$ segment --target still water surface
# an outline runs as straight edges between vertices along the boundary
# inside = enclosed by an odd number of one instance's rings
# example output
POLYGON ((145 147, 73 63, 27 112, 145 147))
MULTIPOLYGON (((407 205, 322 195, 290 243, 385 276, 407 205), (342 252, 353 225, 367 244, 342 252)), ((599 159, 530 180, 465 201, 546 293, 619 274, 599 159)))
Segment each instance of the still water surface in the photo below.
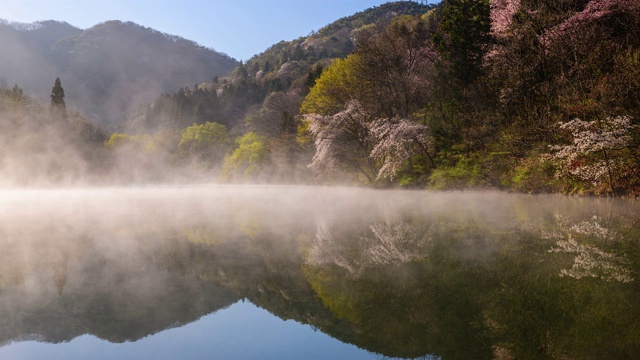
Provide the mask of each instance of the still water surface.
POLYGON ((181 187, 0 191, 0 358, 7 359, 200 359, 204 358, 269 359, 301 358, 372 359, 388 357, 450 359, 571 358, 640 358, 640 287, 637 280, 640 261, 640 207, 636 201, 519 195, 484 192, 441 193, 334 188, 258 186, 201 186, 181 187))

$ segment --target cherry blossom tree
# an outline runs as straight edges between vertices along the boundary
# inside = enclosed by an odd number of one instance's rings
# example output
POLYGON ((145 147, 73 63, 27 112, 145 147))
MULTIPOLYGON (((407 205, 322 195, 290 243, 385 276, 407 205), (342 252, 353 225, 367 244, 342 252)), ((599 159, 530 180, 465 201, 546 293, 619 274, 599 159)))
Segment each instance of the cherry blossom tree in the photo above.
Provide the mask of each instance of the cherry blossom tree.
POLYGON ((316 150, 310 168, 321 178, 327 180, 343 171, 355 173, 365 177, 370 184, 374 184, 379 167, 370 155, 375 145, 375 138, 371 132, 371 117, 365 110, 361 103, 355 100, 350 100, 344 110, 332 115, 325 115, 311 114, 305 115, 305 120, 309 122, 309 130, 313 136, 316 150))
POLYGON ((577 13, 558 25, 552 28, 547 32, 547 36, 559 39, 563 36, 565 36, 572 30, 579 30, 581 25, 589 23, 602 21, 617 14, 622 14, 633 15, 640 11, 640 3, 636 0, 591 0, 586 5, 583 10, 577 13))
POLYGON ((564 145, 554 145, 550 147, 553 152, 551 158, 559 162, 560 167, 555 177, 568 176, 591 182, 595 187, 607 186, 614 195, 617 191, 617 182, 625 176, 640 177, 637 160, 633 155, 628 153, 633 144, 633 133, 638 131, 639 126, 632 123, 632 118, 628 116, 617 116, 598 121, 586 121, 575 119, 568 122, 559 124, 560 129, 568 132, 572 139, 571 143, 564 145))
POLYGON ((490 14, 491 24, 491 31, 494 36, 499 36, 505 33, 510 26, 514 16, 520 5, 520 0, 490 0, 490 6, 491 10, 490 14))
POLYGON ((564 72, 583 74, 586 79, 592 78, 594 70, 611 68, 615 54, 623 49, 627 49, 639 45, 638 25, 640 21, 640 2, 636 0, 589 0, 582 10, 575 13, 559 23, 544 30, 539 36, 541 42, 544 46, 547 53, 554 57, 554 61, 564 65, 564 72))
POLYGON ((305 115, 306 120, 310 122, 309 129, 315 140, 316 151, 310 166, 321 178, 330 179, 340 171, 354 172, 365 177, 370 184, 379 184, 384 178, 395 179, 401 170, 414 171, 416 166, 435 166, 432 155, 433 149, 433 142, 428 126, 398 117, 376 119, 368 113, 360 102, 352 99, 344 110, 334 115, 324 116, 315 114, 305 115))
POLYGON ((407 166, 413 168, 414 162, 427 158, 430 166, 435 166, 431 153, 433 152, 433 141, 429 129, 426 125, 420 124, 413 121, 396 117, 391 119, 378 119, 371 124, 371 131, 378 141, 371 153, 372 158, 383 162, 376 179, 389 178, 394 179, 402 168, 407 166))

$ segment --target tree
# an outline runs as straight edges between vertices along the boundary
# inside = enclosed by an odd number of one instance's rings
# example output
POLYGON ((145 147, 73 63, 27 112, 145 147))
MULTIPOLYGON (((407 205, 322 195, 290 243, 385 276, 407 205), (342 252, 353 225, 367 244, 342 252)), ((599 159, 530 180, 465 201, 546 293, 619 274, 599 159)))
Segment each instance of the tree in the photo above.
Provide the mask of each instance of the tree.
POLYGON ((490 0, 491 10, 491 20, 492 36, 501 37, 510 27, 513 21, 513 17, 517 11, 520 5, 520 0, 490 0))
POLYGON ((66 112, 66 105, 64 100, 65 94, 59 76, 55 80, 54 85, 51 92, 51 106, 56 109, 60 110, 62 112, 66 112))
POLYGON ((429 98, 428 93, 431 87, 431 80, 434 76, 434 62, 438 56, 430 42, 430 29, 420 17, 402 16, 383 27, 377 26, 364 27, 358 31, 355 51, 345 59, 334 60, 324 72, 318 69, 308 75, 306 83, 313 86, 302 105, 301 112, 325 115, 332 115, 342 111, 350 100, 356 100, 377 117, 412 117, 417 110, 425 107, 429 98), (318 80, 313 81, 319 75, 318 80))
POLYGON ((316 64, 314 68, 309 70, 305 83, 307 87, 311 88, 315 85, 316 81, 321 75, 323 71, 323 66, 319 63, 317 64, 316 64))
POLYGON ((449 68, 447 72, 451 74, 464 85, 471 83, 482 73, 481 65, 491 29, 490 10, 489 0, 447 0, 443 12, 439 30, 434 37, 434 42, 449 68))
POLYGON ((236 139, 237 147, 231 155, 227 155, 224 160, 222 178, 225 180, 239 180, 244 181, 255 180, 263 172, 268 156, 268 150, 265 138, 252 132, 250 132, 236 139))
POLYGON ((397 178, 398 174, 403 170, 407 170, 411 176, 415 172, 424 174, 426 169, 435 166, 431 153, 433 150, 433 142, 428 126, 397 117, 392 119, 379 119, 373 122, 371 126, 373 135, 378 139, 378 143, 372 151, 370 156, 375 159, 382 162, 382 166, 379 170, 376 181, 386 177, 392 179, 397 178))
POLYGON ((348 103, 344 110, 334 115, 321 115, 315 114, 307 115, 305 120, 309 122, 309 129, 314 138, 316 150, 310 168, 321 178, 327 179, 334 178, 342 172, 363 176, 369 184, 375 184, 379 168, 376 163, 370 156, 371 152, 375 146, 376 140, 370 130, 371 119, 369 115, 358 101, 354 100, 348 103))
POLYGON ((178 154, 182 157, 190 157, 198 161, 205 161, 213 164, 217 164, 221 163, 230 144, 225 126, 214 122, 207 122, 201 125, 195 124, 186 128, 178 145, 178 154))
POLYGON ((557 160, 560 165, 557 176, 575 177, 582 180, 591 182, 597 192, 603 187, 614 195, 619 194, 621 188, 633 186, 637 186, 637 182, 640 177, 637 146, 634 142, 633 135, 638 133, 638 125, 633 124, 630 116, 618 116, 597 121, 583 121, 579 119, 560 124, 559 128, 568 132, 572 140, 570 144, 550 146, 553 152, 552 159, 557 160), (626 186, 622 186, 625 181, 632 181, 626 186))
POLYGON ((344 59, 337 59, 332 62, 329 67, 322 72, 320 77, 316 81, 314 86, 304 100, 301 106, 301 112, 309 114, 330 115, 336 114, 344 109, 346 104, 351 100, 362 98, 367 92, 371 91, 371 87, 360 79, 357 72, 361 58, 356 54, 352 54, 344 59))
POLYGON ((417 110, 425 107, 429 99, 435 73, 434 64, 439 57, 431 42, 431 30, 422 18, 405 15, 395 18, 385 27, 373 26, 367 27, 358 33, 355 53, 359 55, 360 61, 355 63, 357 78, 371 89, 368 93, 358 94, 357 99, 378 117, 393 117, 398 116, 405 118, 413 116, 417 110))

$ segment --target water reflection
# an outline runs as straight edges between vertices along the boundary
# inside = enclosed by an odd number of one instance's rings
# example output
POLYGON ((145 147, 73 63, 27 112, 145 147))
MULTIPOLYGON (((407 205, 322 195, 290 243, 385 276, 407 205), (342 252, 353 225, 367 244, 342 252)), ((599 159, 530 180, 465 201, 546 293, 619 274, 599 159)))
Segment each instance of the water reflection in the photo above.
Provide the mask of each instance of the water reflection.
POLYGON ((361 189, 245 186, 180 188, 39 190, 0 193, 0 342, 6 345, 27 339, 60 344, 87 333, 114 343, 133 341, 194 321, 244 299, 282 319, 310 325, 338 340, 387 357, 486 358, 640 358, 640 290, 638 286, 640 209, 636 202, 480 193, 443 193, 376 191, 361 189))

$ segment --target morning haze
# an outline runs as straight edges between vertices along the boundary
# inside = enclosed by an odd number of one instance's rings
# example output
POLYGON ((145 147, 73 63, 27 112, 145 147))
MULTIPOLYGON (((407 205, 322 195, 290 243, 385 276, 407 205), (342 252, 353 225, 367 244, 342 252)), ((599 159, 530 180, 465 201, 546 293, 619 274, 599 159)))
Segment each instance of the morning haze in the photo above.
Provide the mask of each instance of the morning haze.
POLYGON ((492 358, 497 351, 525 357, 540 352, 540 346, 553 346, 555 352, 577 357, 606 356, 612 351, 633 358, 638 350, 635 321, 640 309, 636 300, 638 221, 638 203, 547 195, 535 197, 494 192, 435 192, 296 186, 206 185, 202 186, 7 190, 0 192, 1 243, 0 312, 0 355, 36 359, 43 350, 51 358, 79 358, 92 355, 86 343, 116 358, 135 356, 162 357, 166 352, 193 360, 221 353, 238 358, 308 356, 346 358, 417 357, 435 353, 444 358, 492 358), (554 336, 539 338, 513 329, 551 332, 554 336), (265 326, 269 335, 257 334, 251 340, 240 335, 265 326), (618 333, 600 329, 603 321, 615 321, 618 333), (307 328, 295 327, 297 335, 282 335, 281 330, 303 323, 307 328), (253 312, 257 308, 279 321, 274 324, 253 312), (172 345, 152 345, 154 337, 163 338, 172 345))
MULTIPOLYGON (((62 21, 0 22, 0 309, 0 357, 24 359, 139 358, 294 358, 371 359, 383 357, 444 359, 585 358, 638 358, 640 353, 638 274, 640 270, 640 139, 639 108, 640 5, 633 0, 545 1, 446 1, 434 5, 423 1, 396 1, 357 10, 291 40, 278 42, 241 61, 190 40, 128 21, 109 20, 81 29, 62 21)), ((249 19, 264 4, 245 10, 249 19)))

